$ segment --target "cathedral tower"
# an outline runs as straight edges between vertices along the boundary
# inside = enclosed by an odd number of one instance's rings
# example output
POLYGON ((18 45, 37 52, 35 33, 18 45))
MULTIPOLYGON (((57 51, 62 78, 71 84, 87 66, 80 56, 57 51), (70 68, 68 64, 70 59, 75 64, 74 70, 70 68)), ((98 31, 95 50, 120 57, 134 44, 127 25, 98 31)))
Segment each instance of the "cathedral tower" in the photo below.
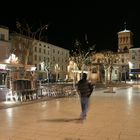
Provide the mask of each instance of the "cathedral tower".
POLYGON ((118 52, 129 52, 129 49, 133 47, 133 37, 132 39, 133 33, 131 31, 126 29, 126 22, 125 24, 125 29, 122 31, 118 32, 118 52))

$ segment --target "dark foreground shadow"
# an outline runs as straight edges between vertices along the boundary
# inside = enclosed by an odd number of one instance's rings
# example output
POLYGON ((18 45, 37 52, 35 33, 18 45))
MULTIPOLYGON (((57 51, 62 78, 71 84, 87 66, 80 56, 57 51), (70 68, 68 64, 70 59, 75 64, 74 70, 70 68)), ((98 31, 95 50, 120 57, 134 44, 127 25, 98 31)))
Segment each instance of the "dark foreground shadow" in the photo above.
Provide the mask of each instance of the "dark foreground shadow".
POLYGON ((52 122, 56 123, 67 122, 79 122, 83 121, 79 118, 55 118, 51 119, 46 119, 38 120, 38 122, 52 122))

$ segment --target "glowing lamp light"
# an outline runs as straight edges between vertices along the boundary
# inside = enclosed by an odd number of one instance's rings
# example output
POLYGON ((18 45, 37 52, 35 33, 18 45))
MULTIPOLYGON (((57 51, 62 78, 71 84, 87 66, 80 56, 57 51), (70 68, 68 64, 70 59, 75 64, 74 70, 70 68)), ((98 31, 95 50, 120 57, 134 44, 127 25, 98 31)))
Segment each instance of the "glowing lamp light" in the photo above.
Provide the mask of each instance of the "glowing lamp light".
POLYGON ((132 67, 133 69, 133 64, 130 62, 128 62, 130 70, 132 67))
POLYGON ((36 69, 36 67, 31 67, 31 71, 35 71, 36 69))
POLYGON ((7 60, 6 61, 7 63, 11 63, 16 64, 18 63, 18 56, 17 58, 15 54, 11 54, 7 60))

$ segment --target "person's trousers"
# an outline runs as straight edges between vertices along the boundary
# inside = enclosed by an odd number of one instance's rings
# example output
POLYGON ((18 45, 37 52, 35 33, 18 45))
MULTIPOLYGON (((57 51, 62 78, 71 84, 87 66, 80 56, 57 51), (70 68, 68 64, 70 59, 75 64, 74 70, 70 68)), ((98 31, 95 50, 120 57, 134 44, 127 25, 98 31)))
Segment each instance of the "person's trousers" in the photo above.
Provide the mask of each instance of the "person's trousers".
POLYGON ((81 111, 82 109, 81 116, 82 118, 86 118, 88 110, 89 104, 89 97, 82 97, 80 98, 81 104, 81 111))

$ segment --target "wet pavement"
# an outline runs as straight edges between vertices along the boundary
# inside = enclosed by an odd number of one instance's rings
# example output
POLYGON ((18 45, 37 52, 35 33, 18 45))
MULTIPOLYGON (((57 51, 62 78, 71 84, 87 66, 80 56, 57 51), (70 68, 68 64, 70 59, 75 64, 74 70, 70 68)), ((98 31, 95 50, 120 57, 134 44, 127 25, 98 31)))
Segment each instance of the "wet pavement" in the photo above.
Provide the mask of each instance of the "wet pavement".
POLYGON ((79 120, 80 110, 81 112, 79 98, 78 96, 48 100, 46 99, 32 103, 25 104, 13 107, 3 108, 0 109, 0 140, 140 140, 140 87, 119 87, 114 89, 114 92, 108 92, 104 89, 97 90, 92 94, 90 102, 90 106, 87 119, 83 121, 79 120))

